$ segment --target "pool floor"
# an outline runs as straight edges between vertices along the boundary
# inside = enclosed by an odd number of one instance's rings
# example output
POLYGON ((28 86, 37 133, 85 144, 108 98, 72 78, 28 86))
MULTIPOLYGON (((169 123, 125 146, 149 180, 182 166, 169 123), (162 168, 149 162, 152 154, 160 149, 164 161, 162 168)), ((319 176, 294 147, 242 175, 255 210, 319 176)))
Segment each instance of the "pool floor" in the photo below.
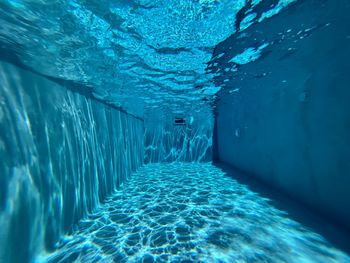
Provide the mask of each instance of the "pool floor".
POLYGON ((271 202, 225 174, 222 170, 208 163, 201 164, 185 163, 174 163, 172 164, 152 164, 141 167, 114 195, 107 199, 104 205, 94 214, 79 223, 72 235, 63 237, 55 252, 42 258, 45 262, 350 262, 350 258, 343 252, 333 247, 321 236, 288 217, 287 213, 272 206, 271 202))

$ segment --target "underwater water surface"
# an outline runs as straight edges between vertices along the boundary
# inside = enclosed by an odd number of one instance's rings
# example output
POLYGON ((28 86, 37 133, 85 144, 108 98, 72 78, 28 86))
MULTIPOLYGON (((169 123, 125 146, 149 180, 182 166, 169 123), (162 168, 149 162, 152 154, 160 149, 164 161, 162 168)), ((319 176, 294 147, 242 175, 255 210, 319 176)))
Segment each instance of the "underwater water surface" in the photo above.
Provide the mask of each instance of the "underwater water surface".
MULTIPOLYGON (((0 42, 7 51, 17 56, 22 64, 44 75, 70 81, 84 85, 79 90, 111 105, 121 107, 129 112, 139 116, 152 114, 152 110, 186 113, 193 112, 210 115, 211 109, 208 102, 214 102, 215 95, 222 88, 211 81, 223 72, 206 68, 212 59, 215 47, 230 36, 276 15, 297 0, 174 0, 170 1, 164 0, 149 1, 149 0, 88 1, 70 0, 41 1, 29 0, 5 0, 0 3, 0 42)), ((242 64, 259 59, 263 50, 271 43, 262 41, 257 48, 246 46, 247 50, 232 55, 232 61, 242 64)))

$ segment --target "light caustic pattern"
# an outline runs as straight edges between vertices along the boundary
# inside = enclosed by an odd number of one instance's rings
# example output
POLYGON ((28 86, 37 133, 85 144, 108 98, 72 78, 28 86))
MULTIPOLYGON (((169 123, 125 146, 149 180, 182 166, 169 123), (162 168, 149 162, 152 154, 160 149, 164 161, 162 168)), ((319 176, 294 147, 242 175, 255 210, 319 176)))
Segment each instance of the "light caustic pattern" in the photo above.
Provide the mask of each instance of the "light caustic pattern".
POLYGON ((208 117, 205 120, 196 118, 196 122, 192 125, 189 123, 183 126, 177 126, 172 124, 166 123, 166 125, 149 125, 145 124, 144 143, 144 159, 145 163, 168 162, 201 162, 210 161, 212 158, 212 146, 213 120, 208 117))
POLYGON ((0 227, 0 262, 31 262, 32 257, 41 249, 50 250, 62 234, 66 232, 82 218, 95 209, 108 196, 134 171, 143 163, 143 126, 142 121, 122 112, 106 107, 102 104, 66 90, 58 85, 5 63, 0 63, 0 227))
POLYGON ((142 167, 123 188, 107 200, 103 207, 87 219, 80 222, 75 232, 61 241, 57 251, 50 255, 45 255, 42 259, 49 262, 129 262, 350 262, 350 258, 342 252, 332 247, 319 235, 307 229, 297 222, 290 219, 286 213, 273 207, 266 198, 261 197, 210 164, 172 163, 174 164, 152 164, 142 167))

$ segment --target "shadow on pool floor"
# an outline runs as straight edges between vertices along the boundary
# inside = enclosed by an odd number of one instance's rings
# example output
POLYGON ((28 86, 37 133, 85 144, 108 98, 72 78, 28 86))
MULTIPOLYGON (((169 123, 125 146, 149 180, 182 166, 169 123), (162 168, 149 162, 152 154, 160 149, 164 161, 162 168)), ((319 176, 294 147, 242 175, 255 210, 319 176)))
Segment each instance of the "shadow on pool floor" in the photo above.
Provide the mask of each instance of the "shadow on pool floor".
POLYGON ((249 189, 270 200, 269 204, 278 209, 288 213, 289 218, 293 219, 312 231, 318 233, 328 240, 331 244, 339 249, 345 251, 349 256, 350 252, 350 231, 343 226, 338 224, 331 218, 317 210, 304 204, 278 189, 258 179, 251 175, 245 173, 236 168, 226 164, 218 162, 213 165, 222 170, 227 176, 229 176, 241 184, 247 185, 249 189))
POLYGON ((220 262, 350 262, 350 256, 331 245, 320 235, 290 218, 288 214, 272 205, 270 200, 250 190, 246 185, 238 183, 233 177, 227 176, 223 170, 208 163, 201 164, 187 163, 174 163, 172 164, 151 164, 140 168, 120 190, 106 200, 105 204, 94 214, 79 223, 72 235, 63 238, 54 253, 42 256, 39 261, 58 262, 220 262))

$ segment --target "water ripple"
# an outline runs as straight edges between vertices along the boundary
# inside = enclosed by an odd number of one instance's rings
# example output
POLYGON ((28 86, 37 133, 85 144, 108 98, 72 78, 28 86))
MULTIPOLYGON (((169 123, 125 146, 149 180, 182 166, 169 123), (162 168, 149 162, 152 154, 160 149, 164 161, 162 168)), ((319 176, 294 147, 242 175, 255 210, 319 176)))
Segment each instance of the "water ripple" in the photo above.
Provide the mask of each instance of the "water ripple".
POLYGON ((12 49, 5 52, 16 53, 23 64, 45 75, 85 84, 94 89, 93 95, 100 100, 107 101, 117 107, 121 107, 141 117, 145 111, 157 108, 175 110, 180 107, 184 112, 199 109, 215 99, 214 95, 221 88, 212 82, 215 73, 206 71, 207 65, 211 59, 214 47, 231 35, 278 13, 294 0, 266 1, 201 0, 115 1, 72 1, 62 0, 46 1, 28 0, 24 1, 12 0, 5 0, 0 3, 0 48, 3 42, 12 49))
POLYGON ((248 187, 239 183, 211 164, 172 163, 174 164, 152 164, 142 167, 122 189, 107 200, 103 207, 87 219, 80 222, 74 234, 63 239, 55 253, 42 258, 43 261, 52 262, 202 262, 349 262, 350 257, 333 247, 321 236, 289 218, 288 214, 273 207, 268 200, 251 191, 248 187))

